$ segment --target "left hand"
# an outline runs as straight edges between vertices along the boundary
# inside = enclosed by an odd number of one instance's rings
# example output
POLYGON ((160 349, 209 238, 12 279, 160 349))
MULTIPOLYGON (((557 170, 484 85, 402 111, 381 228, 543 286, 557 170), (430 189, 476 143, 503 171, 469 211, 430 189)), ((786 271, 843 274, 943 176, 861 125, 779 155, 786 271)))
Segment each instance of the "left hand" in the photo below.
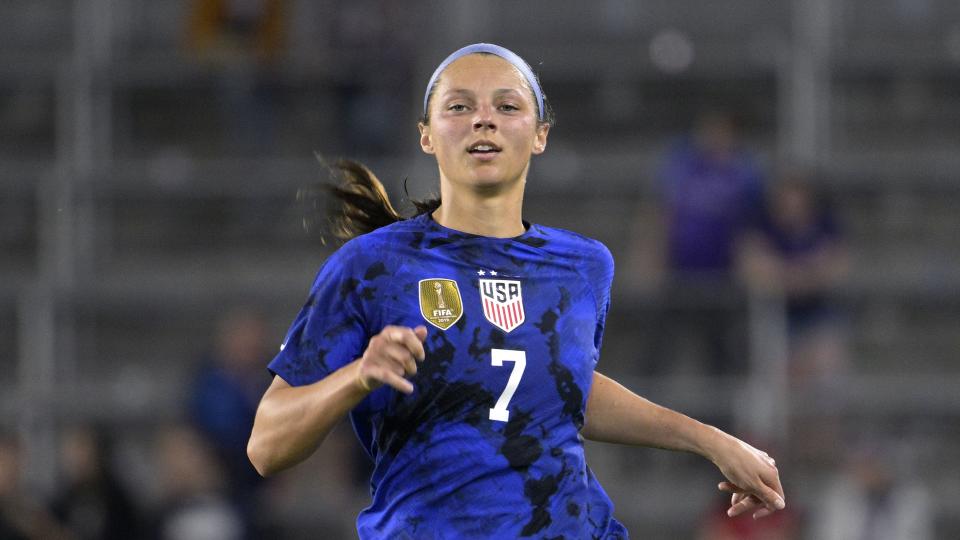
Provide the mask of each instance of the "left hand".
POLYGON ((784 495, 775 461, 767 453, 757 449, 742 441, 730 436, 722 448, 715 457, 714 462, 728 481, 721 482, 718 487, 722 491, 731 493, 731 506, 727 512, 728 516, 733 517, 752 510, 754 519, 766 516, 785 507, 784 495))

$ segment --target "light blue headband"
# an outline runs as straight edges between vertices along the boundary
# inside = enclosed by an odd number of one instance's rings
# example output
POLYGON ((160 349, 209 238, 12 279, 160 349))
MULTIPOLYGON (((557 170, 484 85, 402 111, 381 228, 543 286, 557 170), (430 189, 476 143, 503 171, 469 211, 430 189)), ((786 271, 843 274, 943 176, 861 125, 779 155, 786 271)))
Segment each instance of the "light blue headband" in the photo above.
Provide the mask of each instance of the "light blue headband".
POLYGON ((524 76, 534 93, 538 107, 538 117, 541 122, 545 120, 545 114, 542 90, 530 66, 517 54, 499 45, 484 43, 476 43, 462 48, 449 55, 436 69, 430 79, 425 92, 423 110, 424 116, 427 116, 428 103, 431 91, 439 76, 451 63, 464 56, 477 53, 487 53, 495 55, 509 62, 524 76))

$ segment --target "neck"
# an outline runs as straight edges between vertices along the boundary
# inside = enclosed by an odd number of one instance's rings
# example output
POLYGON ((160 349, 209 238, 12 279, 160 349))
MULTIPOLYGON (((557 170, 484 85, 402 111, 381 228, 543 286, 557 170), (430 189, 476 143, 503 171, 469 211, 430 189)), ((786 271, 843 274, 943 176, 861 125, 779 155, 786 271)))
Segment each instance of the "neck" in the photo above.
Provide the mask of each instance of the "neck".
POLYGON ((522 204, 525 181, 525 176, 504 189, 481 190, 456 188, 452 187, 451 182, 441 179, 441 206, 432 214, 435 221, 444 227, 475 235, 499 238, 510 238, 518 236, 525 232, 522 220, 522 204))

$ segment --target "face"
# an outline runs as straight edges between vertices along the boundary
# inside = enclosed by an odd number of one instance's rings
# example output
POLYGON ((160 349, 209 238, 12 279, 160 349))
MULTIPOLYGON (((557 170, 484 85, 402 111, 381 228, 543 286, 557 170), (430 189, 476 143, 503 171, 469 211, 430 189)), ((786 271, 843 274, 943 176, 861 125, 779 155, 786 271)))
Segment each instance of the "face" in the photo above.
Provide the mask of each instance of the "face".
POLYGON ((537 109, 531 89, 520 72, 508 62, 494 55, 472 54, 459 59, 448 66, 439 79, 429 105, 429 125, 420 124, 422 151, 436 156, 442 179, 454 187, 493 189, 525 180, 531 155, 541 153, 545 150, 549 125, 537 125, 537 109))
POLYGON ((264 321, 259 314, 248 309, 239 309, 228 314, 220 323, 218 341, 219 360, 225 362, 224 367, 231 371, 242 373, 253 371, 258 373, 262 368, 262 362, 267 350, 267 329, 264 321))
POLYGON ((696 131, 697 140, 701 148, 715 159, 723 160, 729 157, 735 148, 736 144, 736 131, 732 119, 722 113, 709 113, 698 120, 696 131))
POLYGON ((773 193, 773 205, 776 216, 782 224, 793 227, 803 227, 814 219, 812 195, 806 186, 796 183, 786 183, 777 187, 773 193))
POLYGON ((66 476, 75 481, 93 478, 98 474, 100 449, 93 433, 84 429, 76 428, 70 430, 66 433, 61 446, 61 460, 66 476))

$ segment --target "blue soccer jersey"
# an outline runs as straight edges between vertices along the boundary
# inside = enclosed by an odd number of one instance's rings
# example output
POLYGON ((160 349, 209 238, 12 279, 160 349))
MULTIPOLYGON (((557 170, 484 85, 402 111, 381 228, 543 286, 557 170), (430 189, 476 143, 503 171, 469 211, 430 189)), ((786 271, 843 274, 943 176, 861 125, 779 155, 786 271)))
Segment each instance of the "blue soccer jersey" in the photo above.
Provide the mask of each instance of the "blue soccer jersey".
POLYGON ((281 350, 268 368, 293 386, 311 384, 363 355, 369 339, 388 325, 427 326, 426 356, 412 380, 415 390, 410 396, 383 385, 350 412, 357 438, 375 463, 371 484, 372 504, 357 517, 360 538, 423 539, 438 538, 627 538, 626 530, 613 518, 613 505, 587 466, 579 431, 598 358, 613 273, 613 258, 602 243, 562 230, 532 224, 520 237, 501 239, 472 235, 442 227, 426 213, 350 240, 326 261, 315 280, 308 301, 295 320, 281 350))

